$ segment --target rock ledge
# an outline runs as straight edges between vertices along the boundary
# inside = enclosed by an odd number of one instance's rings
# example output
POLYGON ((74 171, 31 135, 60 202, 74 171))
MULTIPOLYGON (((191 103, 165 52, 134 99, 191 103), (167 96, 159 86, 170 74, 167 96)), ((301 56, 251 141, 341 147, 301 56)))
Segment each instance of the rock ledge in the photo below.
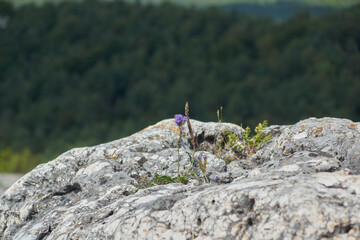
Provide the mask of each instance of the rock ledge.
MULTIPOLYGON (((271 126, 266 130, 274 137, 249 158, 243 160, 238 153, 224 149, 219 152, 216 144, 220 142, 225 128, 241 137, 244 130, 239 126, 228 123, 207 123, 191 120, 199 145, 197 154, 205 154, 208 158, 207 176, 211 179, 219 175, 222 184, 212 182, 205 184, 192 179, 187 185, 177 184, 159 185, 135 192, 141 181, 154 179, 155 174, 177 176, 177 144, 179 133, 173 120, 164 120, 129 137, 92 147, 72 149, 49 163, 40 165, 13 184, 0 198, 0 239, 12 240, 108 239, 360 239, 360 124, 346 119, 326 118, 310 118, 288 126, 271 126), (227 157, 240 158, 228 164, 224 161, 227 157)), ((189 134, 185 129, 181 144, 181 166, 186 166, 190 163, 188 153, 192 150, 189 134)))

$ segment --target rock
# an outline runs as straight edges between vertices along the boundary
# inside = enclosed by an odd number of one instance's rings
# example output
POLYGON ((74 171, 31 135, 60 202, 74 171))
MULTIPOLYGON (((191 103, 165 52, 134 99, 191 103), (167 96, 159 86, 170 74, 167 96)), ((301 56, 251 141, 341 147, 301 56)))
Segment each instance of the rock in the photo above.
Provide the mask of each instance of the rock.
MULTIPOLYGON (((211 183, 200 182, 192 178, 187 185, 176 183, 155 186, 138 190, 138 187, 154 179, 155 174, 177 177, 179 131, 173 120, 164 120, 129 137, 92 147, 72 149, 49 163, 40 165, 11 186, 0 198, 0 239, 175 239, 360 239, 360 231, 360 124, 345 119, 327 118, 320 119, 310 118, 294 125, 284 126, 271 126, 265 130, 274 137, 258 149, 256 153, 245 159, 237 152, 223 146, 225 129, 233 132, 241 138, 244 130, 239 126, 228 123, 203 123, 195 120, 191 121, 198 143, 196 155, 202 154, 208 156, 207 175, 211 183), (219 176, 221 183, 212 181, 219 176), (234 158, 230 163, 224 156, 234 158)), ((193 153, 189 133, 185 129, 180 146, 180 170, 183 175, 193 153)), ((203 179, 198 167, 194 166, 199 178, 203 179)))
MULTIPOLYGON (((259 161, 265 163, 260 167, 261 171, 267 171, 270 169, 276 169, 284 165, 297 164, 302 164, 308 161, 331 161, 332 163, 328 171, 333 171, 341 169, 348 169, 351 174, 360 174, 360 124, 345 119, 327 118, 318 119, 310 118, 291 126, 281 127, 281 134, 272 140, 267 147, 260 150, 249 159, 252 161, 259 161)), ((307 172, 304 168, 300 168, 304 173, 307 172)))

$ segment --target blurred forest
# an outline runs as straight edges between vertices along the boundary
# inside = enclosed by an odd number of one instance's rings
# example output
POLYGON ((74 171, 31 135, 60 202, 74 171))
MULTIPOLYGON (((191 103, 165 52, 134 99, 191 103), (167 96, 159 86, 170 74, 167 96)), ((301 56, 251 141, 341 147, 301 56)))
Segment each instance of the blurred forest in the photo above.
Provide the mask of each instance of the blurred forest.
MULTIPOLYGON (((219 0, 159 0, 123 0, 126 2, 139 2, 145 4, 152 3, 150 4, 155 4, 167 2, 184 6, 198 6, 202 7, 211 6, 222 6, 232 4, 244 4, 263 5, 263 6, 282 3, 297 4, 301 4, 311 6, 315 6, 332 7, 337 8, 348 7, 360 3, 360 0, 219 0)), ((5 0, 11 2, 16 6, 20 6, 25 4, 32 3, 39 5, 47 3, 59 3, 65 1, 79 2, 85 0, 5 0)), ((104 2, 119 1, 117 0, 99 0, 104 2)))
MULTIPOLYGON (((203 0, 124 0, 124 2, 132 3, 137 2, 145 5, 150 4, 160 4, 166 2, 181 6, 201 8, 206 8, 216 6, 229 12, 234 12, 239 15, 245 14, 246 15, 256 17, 269 17, 277 21, 283 21, 290 18, 300 11, 306 11, 311 15, 316 16, 331 13, 360 3, 360 0, 280 0, 203 0)), ((83 0, 5 0, 12 3, 16 7, 31 3, 40 6, 47 3, 57 4, 65 1, 78 2, 85 1, 83 0)), ((120 0, 100 0, 98 1, 107 2, 118 1, 120 0)))
POLYGON ((145 5, 120 1, 103 3, 91 0, 80 3, 64 2, 57 5, 47 4, 40 6, 26 5, 15 9, 9 2, 0 1, 0 171, 25 172, 41 162, 47 161, 72 147, 90 145, 121 138, 183 111, 185 100, 190 102, 190 117, 204 121, 217 121, 216 110, 223 106, 224 121, 252 126, 266 119, 271 124, 290 124, 311 116, 318 117, 326 116, 348 118, 354 121, 360 121, 360 5, 327 16, 313 17, 305 12, 299 13, 287 21, 279 23, 267 18, 252 18, 231 13, 213 7, 201 10, 176 6, 168 3, 157 5, 145 5))

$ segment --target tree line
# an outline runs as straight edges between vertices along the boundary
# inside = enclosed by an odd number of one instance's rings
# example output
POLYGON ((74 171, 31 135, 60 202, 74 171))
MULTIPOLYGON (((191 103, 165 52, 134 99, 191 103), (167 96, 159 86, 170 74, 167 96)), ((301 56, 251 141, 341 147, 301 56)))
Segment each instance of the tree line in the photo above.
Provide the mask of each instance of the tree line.
MULTIPOLYGON (((7 18, 5 26, 0 31, 0 155, 12 156, 20 161, 22 155, 31 156, 32 162, 47 161, 69 148, 100 143, 124 137, 160 120, 173 117, 175 113, 183 113, 184 102, 189 100, 191 117, 202 121, 217 121, 216 110, 223 106, 224 121, 253 126, 266 119, 271 124, 290 124, 305 118, 329 116, 348 118, 358 122, 360 118, 360 52, 360 5, 328 16, 313 17, 303 11, 286 22, 278 23, 266 18, 252 18, 229 13, 217 8, 198 9, 181 7, 166 3, 158 5, 143 5, 138 3, 87 1, 83 2, 64 2, 56 5, 46 4, 40 7, 33 5, 25 5, 15 9, 9 2, 0 1, 0 17, 7 18)), ((0 167, 10 161, 11 157, 2 157, 0 167)), ((27 171, 16 167, 9 170, 3 167, 0 171, 27 171)))

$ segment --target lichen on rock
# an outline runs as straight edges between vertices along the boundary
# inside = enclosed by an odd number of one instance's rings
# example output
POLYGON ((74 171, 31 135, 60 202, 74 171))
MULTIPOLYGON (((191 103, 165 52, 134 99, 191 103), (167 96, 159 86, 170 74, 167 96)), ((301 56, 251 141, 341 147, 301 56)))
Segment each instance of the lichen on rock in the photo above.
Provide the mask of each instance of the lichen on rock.
MULTIPOLYGON (((0 198, 0 239, 12 240, 29 239, 278 239, 360 239, 360 124, 346 119, 328 118, 310 118, 289 126, 270 126, 265 130, 273 136, 271 140, 262 146, 250 157, 238 159, 229 163, 225 158, 238 155, 230 149, 221 149, 225 129, 234 132, 241 138, 244 131, 240 126, 228 123, 207 123, 190 120, 197 140, 197 154, 205 154, 207 158, 207 174, 210 179, 221 179, 221 184, 216 180, 206 184, 191 178, 188 184, 173 183, 165 185, 157 185, 143 189, 137 188, 145 181, 153 181, 156 174, 177 177, 177 147, 179 131, 173 120, 164 120, 128 137, 98 146, 72 149, 50 162, 40 165, 13 184, 0 198)), ((189 156, 193 149, 189 132, 185 127, 180 149, 181 169, 183 175, 190 163, 189 156)))

